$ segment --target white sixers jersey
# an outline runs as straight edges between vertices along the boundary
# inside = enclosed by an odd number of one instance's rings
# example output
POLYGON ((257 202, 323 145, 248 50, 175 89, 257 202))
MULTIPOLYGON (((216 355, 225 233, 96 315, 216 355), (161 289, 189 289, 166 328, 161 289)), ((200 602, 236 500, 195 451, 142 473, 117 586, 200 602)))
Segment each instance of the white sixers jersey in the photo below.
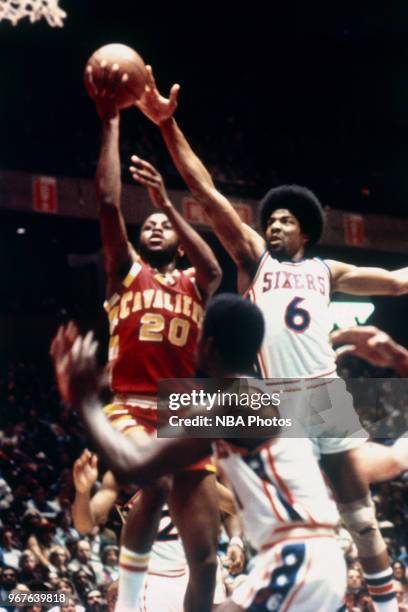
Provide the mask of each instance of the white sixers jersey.
POLYGON ((265 319, 265 337, 259 356, 259 364, 263 378, 303 378, 336 375, 335 356, 329 342, 329 335, 332 325, 329 314, 330 292, 330 272, 326 264, 318 258, 308 259, 298 262, 281 262, 273 258, 267 250, 262 257, 256 274, 247 292, 248 297, 260 307, 265 319))
POLYGON ((338 524, 339 517, 335 503, 329 496, 327 488, 313 453, 312 443, 306 438, 292 439, 280 438, 274 441, 270 440, 256 449, 251 451, 235 446, 224 440, 217 440, 214 444, 218 460, 224 471, 234 492, 246 535, 252 546, 258 551, 279 540, 291 528, 301 527, 316 529, 321 527, 332 528, 338 524))
POLYGON ((171 576, 177 576, 182 575, 186 572, 187 564, 183 547, 177 529, 173 524, 167 506, 164 506, 158 529, 158 533, 153 545, 149 562, 148 569, 149 573, 171 576))

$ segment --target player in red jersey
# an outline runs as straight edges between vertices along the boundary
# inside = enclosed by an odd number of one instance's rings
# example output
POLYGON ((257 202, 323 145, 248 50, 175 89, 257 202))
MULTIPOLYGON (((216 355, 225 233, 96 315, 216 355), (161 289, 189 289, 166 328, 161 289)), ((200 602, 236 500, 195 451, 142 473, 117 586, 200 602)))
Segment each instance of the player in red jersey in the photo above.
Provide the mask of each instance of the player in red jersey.
MULTIPOLYGON (((121 188, 119 146, 119 113, 115 103, 115 86, 122 76, 118 65, 105 67, 105 88, 96 99, 97 110, 102 122, 102 140, 96 175, 96 187, 106 271, 108 300, 106 305, 111 331, 110 347, 111 385, 114 396, 113 403, 105 408, 105 413, 117 429, 132 437, 132 431, 143 429, 150 435, 155 432, 157 383, 162 378, 191 377, 194 373, 194 352, 203 312, 204 301, 218 286, 221 276, 220 268, 209 246, 186 222, 171 204, 160 176, 153 167, 139 159, 133 159, 132 177, 147 187, 153 204, 160 210, 147 218, 141 229, 139 253, 129 243, 124 219, 120 208, 121 188), (176 256, 183 253, 187 255, 194 268, 184 271, 176 269, 176 256)), ((168 503, 182 539, 190 570, 190 579, 185 602, 186 610, 211 610, 216 568, 216 544, 218 532, 219 516, 214 473, 209 461, 205 460, 176 476, 173 481, 168 503)), ((133 507, 124 529, 120 562, 121 572, 117 610, 134 609, 159 519, 161 507, 166 497, 167 486, 158 483, 143 490, 139 504, 133 507)))

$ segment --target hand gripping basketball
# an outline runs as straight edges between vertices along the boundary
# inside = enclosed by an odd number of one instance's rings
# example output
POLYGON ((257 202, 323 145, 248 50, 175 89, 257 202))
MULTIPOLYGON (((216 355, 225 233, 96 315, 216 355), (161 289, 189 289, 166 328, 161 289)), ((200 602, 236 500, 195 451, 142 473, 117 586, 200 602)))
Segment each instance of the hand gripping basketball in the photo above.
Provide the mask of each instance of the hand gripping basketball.
POLYGON ((119 44, 111 44, 100 48, 89 58, 84 71, 84 82, 89 95, 95 101, 98 112, 101 116, 114 115, 120 110, 134 105, 144 92, 146 81, 146 70, 142 58, 132 48, 119 44))

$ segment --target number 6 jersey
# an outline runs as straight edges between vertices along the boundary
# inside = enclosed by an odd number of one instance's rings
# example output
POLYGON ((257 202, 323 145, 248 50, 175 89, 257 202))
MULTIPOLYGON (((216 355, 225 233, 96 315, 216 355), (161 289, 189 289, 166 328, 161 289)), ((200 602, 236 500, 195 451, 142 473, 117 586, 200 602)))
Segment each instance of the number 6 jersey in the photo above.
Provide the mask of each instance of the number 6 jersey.
POLYGON ((140 260, 134 262, 119 291, 113 295, 105 305, 110 324, 109 360, 111 365, 111 388, 115 393, 148 396, 156 396, 158 380, 168 378, 185 378, 193 376, 195 367, 194 360, 198 333, 203 317, 203 301, 196 286, 193 269, 185 271, 178 270, 165 274, 160 273, 140 260))
POLYGON ((336 375, 335 356, 329 342, 329 334, 332 326, 329 314, 330 292, 330 272, 326 264, 318 258, 307 259, 296 262, 281 262, 273 258, 267 250, 261 259, 255 276, 246 294, 250 299, 260 307, 265 319, 265 336, 262 348, 259 354, 259 367, 264 378, 304 378, 336 375))

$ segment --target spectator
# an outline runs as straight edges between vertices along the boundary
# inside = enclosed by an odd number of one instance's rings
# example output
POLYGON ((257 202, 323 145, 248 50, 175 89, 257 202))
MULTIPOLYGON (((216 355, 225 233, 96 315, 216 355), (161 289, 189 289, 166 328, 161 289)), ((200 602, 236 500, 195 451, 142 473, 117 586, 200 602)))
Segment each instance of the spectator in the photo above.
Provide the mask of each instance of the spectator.
POLYGON ((72 596, 69 596, 66 604, 65 605, 53 607, 48 610, 48 612, 84 612, 85 608, 81 605, 79 604, 78 599, 72 596))
POLYGON ((68 551, 61 546, 56 546, 52 547, 49 554, 49 562, 51 571, 55 571, 60 578, 68 577, 69 573, 67 565, 69 558, 68 551))
POLYGON ((105 612, 106 608, 106 604, 103 598, 101 591, 98 589, 93 589, 88 591, 86 595, 86 603, 85 608, 86 612, 105 612))
POLYGON ((19 559, 21 555, 21 551, 17 547, 17 543, 15 537, 14 532, 12 528, 6 526, 2 531, 0 550, 0 566, 2 567, 7 566, 15 568, 13 569, 18 569, 19 559))
POLYGON ((11 567, 4 567, 1 574, 0 591, 0 600, 5 600, 8 592, 12 591, 17 585, 17 573, 15 569, 11 567))
POLYGON ((361 573, 356 569, 349 569, 347 577, 347 592, 350 593, 356 594, 362 589, 363 583, 363 579, 361 573))
POLYGON ((108 584, 112 582, 117 580, 119 576, 118 555, 118 546, 106 546, 103 551, 102 556, 103 567, 104 583, 108 584))
POLYGON ((91 560, 91 547, 87 539, 81 539, 76 544, 76 551, 74 559, 68 564, 68 569, 71 575, 79 571, 83 571, 94 587, 99 582, 103 581, 101 573, 102 568, 101 564, 95 567, 96 563, 91 560))
POLYGON ((46 574, 45 569, 38 561, 36 557, 32 551, 26 548, 21 554, 19 566, 20 570, 19 577, 21 581, 26 584, 30 584, 34 582, 40 582, 45 579, 46 574))
POLYGON ((392 565, 393 572, 394 578, 397 582, 398 581, 403 585, 407 586, 408 585, 408 581, 405 564, 400 561, 395 561, 392 565))

